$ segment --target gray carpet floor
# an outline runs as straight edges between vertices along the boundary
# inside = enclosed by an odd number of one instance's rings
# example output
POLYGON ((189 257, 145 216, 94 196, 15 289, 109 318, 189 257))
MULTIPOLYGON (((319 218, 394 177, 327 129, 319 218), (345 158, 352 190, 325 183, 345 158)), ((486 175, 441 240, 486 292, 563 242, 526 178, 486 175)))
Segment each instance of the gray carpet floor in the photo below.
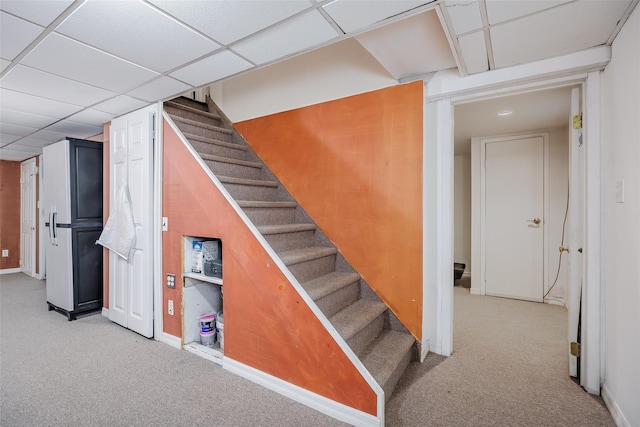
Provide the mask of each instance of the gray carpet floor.
MULTIPOLYGON (((190 353, 140 336, 116 325, 99 314, 84 316, 70 323, 62 314, 46 311, 45 283, 20 274, 0 275, 0 426, 339 426, 340 422, 225 371, 221 367, 190 353)), ((565 354, 566 310, 561 307, 495 298, 471 296, 467 288, 455 286, 454 354, 448 358, 430 354, 424 364, 412 363, 386 408, 388 426, 615 426, 601 399, 588 395, 567 376, 567 362, 565 354)))

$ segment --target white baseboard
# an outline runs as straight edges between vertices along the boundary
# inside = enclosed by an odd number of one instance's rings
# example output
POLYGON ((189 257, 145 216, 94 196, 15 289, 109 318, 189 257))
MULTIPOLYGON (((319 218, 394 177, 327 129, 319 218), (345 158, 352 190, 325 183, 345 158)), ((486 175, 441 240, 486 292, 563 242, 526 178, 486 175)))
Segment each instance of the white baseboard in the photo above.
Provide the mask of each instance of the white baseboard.
POLYGON ((104 307, 102 309, 102 313, 101 313, 103 317, 109 318, 109 309, 104 307))
POLYGON ((180 338, 163 332, 162 336, 161 341, 162 342, 168 345, 177 349, 181 349, 182 347, 182 339, 180 338))
POLYGON ((617 427, 631 427, 631 424, 627 420, 612 396, 606 385, 603 385, 601 389, 601 395, 617 427))
POLYGON ((551 305, 557 305, 565 307, 566 305, 565 301, 561 298, 552 297, 550 298, 545 298, 544 301, 545 302, 551 305))
POLYGON ((4 274, 8 274, 19 273, 21 272, 20 268, 9 268, 5 269, 0 269, 0 275, 4 274))
POLYGON ((481 292, 482 291, 478 288, 472 288, 474 287, 470 288, 470 294, 473 295, 482 295, 481 292))
POLYGON ((379 427, 383 425, 383 421, 374 416, 355 409, 329 399, 268 374, 229 358, 225 357, 223 361, 223 368, 229 371, 264 387, 325 414, 336 419, 350 424, 356 426, 375 426, 379 427))

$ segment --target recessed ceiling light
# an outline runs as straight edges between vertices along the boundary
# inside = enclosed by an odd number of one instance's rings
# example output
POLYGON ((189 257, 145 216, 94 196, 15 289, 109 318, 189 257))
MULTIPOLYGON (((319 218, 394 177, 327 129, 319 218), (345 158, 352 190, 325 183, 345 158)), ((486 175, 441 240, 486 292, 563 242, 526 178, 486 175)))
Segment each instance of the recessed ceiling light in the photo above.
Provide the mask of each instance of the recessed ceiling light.
POLYGON ((514 112, 511 110, 504 110, 497 113, 498 116, 507 116, 512 114, 514 112))

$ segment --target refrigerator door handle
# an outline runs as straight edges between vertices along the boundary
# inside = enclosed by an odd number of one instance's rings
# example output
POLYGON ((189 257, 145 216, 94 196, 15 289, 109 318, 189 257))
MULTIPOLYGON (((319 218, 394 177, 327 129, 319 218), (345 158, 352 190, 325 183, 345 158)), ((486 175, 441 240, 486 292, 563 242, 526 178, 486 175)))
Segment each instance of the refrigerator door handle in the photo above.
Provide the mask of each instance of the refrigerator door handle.
POLYGON ((51 243, 57 246, 58 245, 57 236, 57 220, 56 222, 57 215, 57 211, 56 213, 55 211, 51 213, 52 217, 51 224, 51 230, 53 238, 51 243))

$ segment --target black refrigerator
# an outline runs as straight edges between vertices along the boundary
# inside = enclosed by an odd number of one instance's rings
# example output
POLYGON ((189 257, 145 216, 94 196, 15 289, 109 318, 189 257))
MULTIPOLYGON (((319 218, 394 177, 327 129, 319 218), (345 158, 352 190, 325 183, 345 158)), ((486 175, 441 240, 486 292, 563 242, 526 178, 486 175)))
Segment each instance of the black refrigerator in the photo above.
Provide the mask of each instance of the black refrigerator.
POLYGON ((102 309, 103 281, 103 251, 101 246, 95 244, 101 233, 103 226, 102 218, 103 210, 103 152, 102 143, 78 139, 67 138, 43 147, 43 158, 41 168, 43 179, 42 207, 46 215, 45 226, 49 236, 45 239, 46 291, 48 308, 65 314, 70 322, 80 313, 102 309))

